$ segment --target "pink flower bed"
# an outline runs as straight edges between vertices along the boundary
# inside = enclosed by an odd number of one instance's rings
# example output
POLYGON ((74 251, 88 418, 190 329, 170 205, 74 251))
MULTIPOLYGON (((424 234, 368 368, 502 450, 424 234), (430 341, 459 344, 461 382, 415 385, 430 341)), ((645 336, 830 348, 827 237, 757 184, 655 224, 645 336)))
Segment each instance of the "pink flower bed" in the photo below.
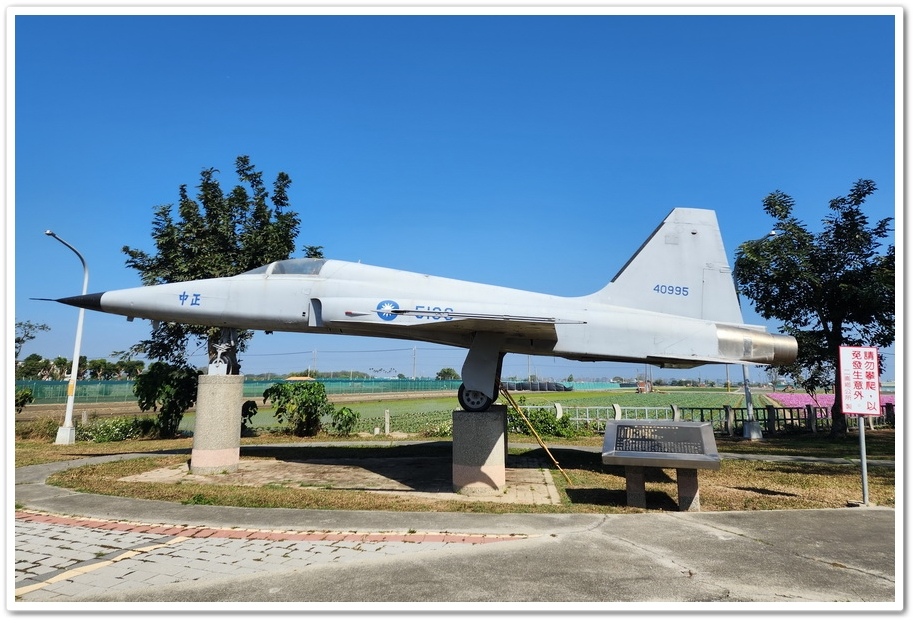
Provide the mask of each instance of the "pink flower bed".
MULTIPOLYGON (((803 392, 789 393, 779 393, 770 393, 766 396, 786 407, 804 407, 808 404, 823 407, 832 407, 835 397, 833 394, 817 394, 817 403, 807 394, 803 392)), ((895 394, 880 394, 880 403, 882 406, 889 403, 895 404, 895 394)))

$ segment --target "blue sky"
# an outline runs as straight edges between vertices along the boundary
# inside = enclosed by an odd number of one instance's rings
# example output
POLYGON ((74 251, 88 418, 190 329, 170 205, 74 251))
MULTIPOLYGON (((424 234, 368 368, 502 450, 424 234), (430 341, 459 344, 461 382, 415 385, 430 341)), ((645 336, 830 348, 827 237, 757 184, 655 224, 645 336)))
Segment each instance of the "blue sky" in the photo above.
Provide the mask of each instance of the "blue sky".
MULTIPOLYGON (((8 170, 8 261, 14 318, 51 325, 21 353, 72 357, 77 310, 29 298, 78 295, 83 277, 78 258, 43 232, 50 228, 86 256, 92 292, 140 285, 138 274, 124 265, 123 245, 152 251, 151 228, 154 207, 177 202, 180 184, 193 189, 203 168, 217 168, 224 190, 235 184, 235 157, 246 154, 270 183, 281 170, 291 175, 290 203, 304 221, 297 245, 321 245, 327 257, 563 295, 583 295, 603 287, 674 206, 716 209, 729 258, 740 243, 771 231, 761 200, 777 188, 796 198, 796 215, 817 230, 831 199, 845 194, 858 178, 874 179, 879 189, 864 206, 872 221, 895 214, 902 202, 895 110, 895 27, 893 15, 273 15, 68 15, 15 17, 15 82, 6 105, 15 107, 15 144, 8 170)), ((465 351, 421 343, 301 334, 257 334, 242 359, 243 373, 282 373, 310 367, 432 375, 444 366, 460 369, 465 351)), ((87 311, 81 353, 92 358, 109 356, 148 336, 149 324, 87 311)), ((503 374, 575 377, 630 376, 645 370, 632 364, 589 364, 509 355, 503 374)), ((673 375, 724 379, 724 366, 710 366, 673 375)), ((745 300, 745 321, 777 330, 779 323, 758 318, 745 300)), ((888 378, 894 378, 894 355, 890 349, 888 378)))

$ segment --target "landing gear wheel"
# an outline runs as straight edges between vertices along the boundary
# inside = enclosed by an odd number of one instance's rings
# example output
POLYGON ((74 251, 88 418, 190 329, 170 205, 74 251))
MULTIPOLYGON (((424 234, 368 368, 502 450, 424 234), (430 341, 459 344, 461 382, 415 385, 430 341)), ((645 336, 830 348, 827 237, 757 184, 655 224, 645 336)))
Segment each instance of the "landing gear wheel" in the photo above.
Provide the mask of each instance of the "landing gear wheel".
POLYGON ((494 401, 481 392, 467 389, 463 383, 459 386, 458 395, 458 402, 465 411, 476 412, 486 411, 494 401))

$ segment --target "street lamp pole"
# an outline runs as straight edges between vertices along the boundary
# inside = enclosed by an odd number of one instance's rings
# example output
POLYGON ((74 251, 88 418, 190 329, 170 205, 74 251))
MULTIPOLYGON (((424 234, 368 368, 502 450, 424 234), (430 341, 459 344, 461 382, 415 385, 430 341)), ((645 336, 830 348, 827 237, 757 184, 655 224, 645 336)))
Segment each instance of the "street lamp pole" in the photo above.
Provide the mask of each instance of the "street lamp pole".
MULTIPOLYGON (((744 364, 742 367, 744 392, 747 411, 747 418, 744 423, 743 430, 743 438, 747 439, 756 440, 762 438, 762 432, 761 427, 755 415, 749 381, 748 365, 744 364)), ((766 235, 753 242, 761 242, 777 235, 777 231, 773 230, 766 235)))
MULTIPOLYGON (((75 429, 73 425, 73 414, 77 375, 79 366, 79 357, 84 315, 84 309, 80 307, 78 318, 73 358, 67 394, 67 400, 64 424, 58 430, 56 444, 63 445, 75 443, 75 429)), ((87 293, 89 276, 87 263, 81 254, 71 245, 59 237, 52 230, 47 230, 45 234, 56 239, 75 253, 82 263, 84 275, 83 280, 82 295, 87 293)))

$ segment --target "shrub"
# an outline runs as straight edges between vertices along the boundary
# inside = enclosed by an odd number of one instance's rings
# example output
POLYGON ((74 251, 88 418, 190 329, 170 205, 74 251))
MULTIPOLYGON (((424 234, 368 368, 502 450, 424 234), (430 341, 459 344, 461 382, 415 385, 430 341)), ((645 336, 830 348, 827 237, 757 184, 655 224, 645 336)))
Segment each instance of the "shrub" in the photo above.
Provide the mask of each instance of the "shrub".
POLYGON ((585 425, 580 427, 576 427, 576 431, 577 433, 581 431, 587 434, 599 436, 604 436, 607 428, 607 421, 603 420, 591 420, 585 425))
POLYGON ((453 421, 450 420, 432 423, 428 423, 426 427, 422 431, 422 435, 426 437, 443 438, 441 437, 448 438, 453 436, 453 421))
POLYGON ((324 385, 317 382, 276 383, 265 390, 263 396, 265 401, 270 401, 275 407, 275 416, 281 424, 286 421, 290 432, 297 436, 315 436, 320 432, 322 419, 332 417, 334 413, 333 405, 328 401, 324 385))
POLYGON ((253 400, 248 400, 243 403, 241 410, 241 436, 251 437, 256 435, 251 424, 252 418, 257 414, 258 408, 256 402, 253 400))
MULTIPOLYGON (((548 436, 568 438, 576 436, 576 432, 567 413, 557 419, 554 409, 545 408, 529 409, 525 414, 529 422, 539 436, 548 436)), ((518 413, 510 409, 508 415, 508 430, 512 433, 528 435, 532 432, 518 413)))
POLYGON ((62 419, 54 417, 42 417, 42 418, 15 423, 15 433, 17 439, 26 440, 55 440, 60 425, 62 419))
POLYGON ((26 406, 34 401, 33 391, 29 388, 23 388, 15 392, 15 407, 16 413, 20 413, 26 406))
POLYGON ((153 436, 158 432, 158 425, 155 420, 148 418, 105 418, 96 420, 87 425, 76 425, 76 441, 90 441, 98 443, 105 443, 122 441, 130 439, 138 439, 153 436))
POLYGON ((343 407, 334 414, 332 419, 331 426, 336 434, 342 436, 347 436, 351 435, 359 420, 359 413, 347 407, 343 407))
POLYGON ((198 378, 200 372, 189 366, 181 366, 155 361, 148 370, 137 377, 133 390, 138 399, 138 404, 142 411, 159 410, 158 421, 159 434, 161 438, 172 438, 176 436, 183 414, 195 404, 198 378))

